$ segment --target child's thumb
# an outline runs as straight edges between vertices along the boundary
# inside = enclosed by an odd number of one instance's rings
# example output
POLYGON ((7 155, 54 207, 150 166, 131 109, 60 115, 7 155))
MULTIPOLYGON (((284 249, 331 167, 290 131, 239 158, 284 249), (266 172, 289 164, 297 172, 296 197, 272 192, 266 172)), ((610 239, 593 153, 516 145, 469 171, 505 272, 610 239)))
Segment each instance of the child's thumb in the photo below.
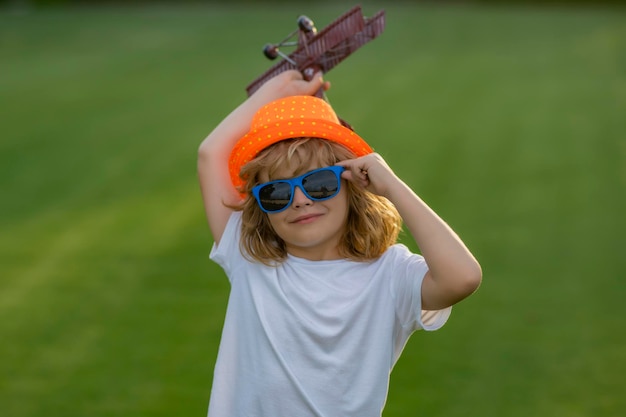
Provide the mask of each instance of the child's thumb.
POLYGON ((309 90, 310 95, 315 93, 321 88, 328 89, 323 87, 326 85, 329 85, 329 83, 325 82, 323 78, 323 73, 321 72, 317 72, 311 79, 309 82, 310 92, 309 90))

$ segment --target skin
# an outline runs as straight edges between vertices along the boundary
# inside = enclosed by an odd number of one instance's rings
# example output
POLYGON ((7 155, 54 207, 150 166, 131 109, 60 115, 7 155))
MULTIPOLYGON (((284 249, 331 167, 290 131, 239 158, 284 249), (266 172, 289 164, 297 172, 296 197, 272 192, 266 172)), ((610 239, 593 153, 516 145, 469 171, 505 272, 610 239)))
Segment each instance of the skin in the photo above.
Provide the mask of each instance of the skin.
MULTIPOLYGON (((422 285, 422 307, 431 311, 453 305, 473 293, 481 283, 482 275, 480 265, 458 236, 419 196, 398 177, 379 154, 374 153, 358 158, 340 162, 346 169, 341 177, 390 200, 397 208, 429 267, 422 285)), ((218 244, 232 210, 222 203, 236 204, 241 198, 230 183, 227 163, 230 152, 237 140, 246 133, 255 112, 267 102, 293 95, 312 95, 321 87, 327 89, 331 86, 318 77, 306 82, 298 71, 286 71, 271 79, 225 118, 207 137, 199 147, 198 172, 208 223, 215 241, 218 244)), ((313 202, 297 190, 291 207, 283 212, 270 215, 270 221, 277 231, 288 239, 287 251, 292 255, 314 260, 337 259, 336 247, 338 239, 343 230, 340 220, 345 198, 340 195, 324 202, 313 202), (316 214, 318 218, 292 223, 299 216, 295 213, 316 214)))
MULTIPOLYGON (((340 239, 344 232, 348 214, 348 200, 345 187, 341 187, 339 193, 333 198, 322 201, 315 201, 308 198, 299 187, 296 186, 292 203, 287 209, 281 212, 268 214, 268 218, 274 230, 285 243, 287 251, 291 255, 310 260, 326 260, 341 259, 338 250, 340 239)), ((279 175, 278 178, 288 178, 294 175, 279 175)), ((321 167, 311 166, 309 171, 321 167)))

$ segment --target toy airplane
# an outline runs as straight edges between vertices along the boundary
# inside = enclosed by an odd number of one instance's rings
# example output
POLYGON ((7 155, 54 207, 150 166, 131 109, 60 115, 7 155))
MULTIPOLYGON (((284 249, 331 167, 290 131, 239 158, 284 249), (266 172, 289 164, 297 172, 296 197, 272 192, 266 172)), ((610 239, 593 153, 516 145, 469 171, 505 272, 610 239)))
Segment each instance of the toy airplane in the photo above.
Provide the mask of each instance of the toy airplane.
MULTIPOLYGON (((306 80, 310 80, 316 72, 326 73, 359 48, 382 33, 385 26, 385 15, 382 9, 370 18, 364 18, 360 6, 356 6, 318 32, 312 20, 305 16, 300 16, 297 21, 299 27, 278 44, 266 44, 263 50, 266 57, 270 59, 275 59, 279 56, 284 59, 272 67, 253 82, 246 88, 248 95, 252 95, 266 81, 280 73, 290 69, 298 69, 306 80), (285 46, 295 46, 296 48, 289 56, 278 49, 285 46), (292 40, 297 34, 297 41, 292 40)), ((318 96, 323 96, 323 91, 319 90, 318 96)))

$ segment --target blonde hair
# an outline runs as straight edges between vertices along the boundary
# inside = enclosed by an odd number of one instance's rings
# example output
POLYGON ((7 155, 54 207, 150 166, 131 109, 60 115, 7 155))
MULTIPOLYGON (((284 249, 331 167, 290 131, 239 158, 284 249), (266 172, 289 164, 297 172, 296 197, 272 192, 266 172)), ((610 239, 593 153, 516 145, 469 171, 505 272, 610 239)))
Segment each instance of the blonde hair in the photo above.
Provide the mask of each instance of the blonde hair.
MULTIPOLYGON (((251 161, 242 167, 240 174, 245 183, 240 191, 249 196, 239 205, 231 208, 242 212, 241 249, 245 256, 267 265, 275 265, 285 260, 287 255, 285 243, 274 231, 268 219, 268 215, 261 210, 252 195, 252 188, 259 183, 273 179, 278 170, 291 169, 294 176, 306 173, 314 163, 320 167, 335 165, 339 161, 355 158, 354 154, 342 145, 327 140, 314 138, 298 138, 279 142, 263 150, 251 161)), ((402 227, 402 219, 392 203, 383 197, 374 194, 344 180, 349 202, 346 229, 338 248, 340 254, 346 258, 357 261, 371 261, 382 255, 397 239, 402 227)))

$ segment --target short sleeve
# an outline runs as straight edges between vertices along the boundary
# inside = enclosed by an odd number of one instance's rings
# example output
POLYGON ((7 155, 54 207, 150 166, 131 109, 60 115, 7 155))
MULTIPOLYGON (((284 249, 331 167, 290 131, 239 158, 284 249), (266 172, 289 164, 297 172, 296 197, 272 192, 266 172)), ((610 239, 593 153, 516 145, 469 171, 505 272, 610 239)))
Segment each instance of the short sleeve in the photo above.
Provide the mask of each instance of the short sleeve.
POLYGON ((241 212, 236 211, 231 214, 221 238, 219 244, 215 243, 213 245, 210 254, 210 259, 212 260, 222 267, 230 278, 233 265, 241 258, 241 254, 239 246, 241 231, 241 212))
POLYGON ((421 289, 423 280, 428 269, 425 259, 420 255, 412 253, 403 245, 395 245, 389 250, 393 250, 391 256, 392 274, 390 278, 391 292, 395 302, 398 319, 402 328, 409 332, 421 329, 431 331, 441 328, 447 321, 451 313, 452 306, 441 310, 422 310, 421 289))

